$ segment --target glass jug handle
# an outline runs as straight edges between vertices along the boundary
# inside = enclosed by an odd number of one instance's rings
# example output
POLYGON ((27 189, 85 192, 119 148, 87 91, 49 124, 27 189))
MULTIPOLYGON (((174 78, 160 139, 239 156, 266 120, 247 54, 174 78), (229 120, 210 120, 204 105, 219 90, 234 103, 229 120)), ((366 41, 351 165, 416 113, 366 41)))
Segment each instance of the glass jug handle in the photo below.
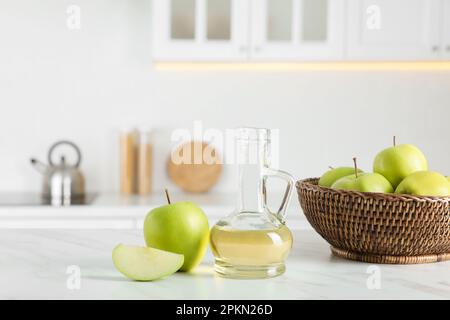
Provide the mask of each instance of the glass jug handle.
POLYGON ((294 178, 288 173, 284 171, 269 168, 265 168, 263 175, 263 200, 264 208, 270 211, 268 207, 267 198, 267 182, 268 178, 273 177, 279 178, 287 182, 286 190, 285 191, 282 202, 277 212, 275 214, 283 224, 286 218, 287 208, 290 202, 295 183, 294 178))

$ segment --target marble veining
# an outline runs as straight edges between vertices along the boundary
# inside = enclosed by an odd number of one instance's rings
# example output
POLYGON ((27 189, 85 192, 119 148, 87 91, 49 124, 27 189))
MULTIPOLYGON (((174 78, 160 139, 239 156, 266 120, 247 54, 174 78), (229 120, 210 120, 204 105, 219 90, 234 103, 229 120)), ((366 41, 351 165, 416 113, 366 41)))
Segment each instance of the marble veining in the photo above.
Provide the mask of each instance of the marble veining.
POLYGON ((294 248, 287 262, 287 272, 280 277, 264 280, 238 280, 224 279, 215 275, 212 268, 212 255, 209 251, 202 265, 190 274, 178 273, 166 279, 145 283, 134 282, 126 279, 115 270, 111 260, 111 250, 117 243, 144 244, 141 230, 103 230, 19 229, 1 231, 0 238, 0 299, 270 299, 450 299, 450 262, 420 265, 376 265, 374 270, 378 270, 380 288, 369 288, 367 284, 373 274, 368 273, 374 265, 344 260, 331 255, 328 244, 312 230, 294 230, 294 248), (72 265, 79 266, 81 273, 80 289, 68 287, 67 283, 71 274, 67 274, 67 268, 72 265))

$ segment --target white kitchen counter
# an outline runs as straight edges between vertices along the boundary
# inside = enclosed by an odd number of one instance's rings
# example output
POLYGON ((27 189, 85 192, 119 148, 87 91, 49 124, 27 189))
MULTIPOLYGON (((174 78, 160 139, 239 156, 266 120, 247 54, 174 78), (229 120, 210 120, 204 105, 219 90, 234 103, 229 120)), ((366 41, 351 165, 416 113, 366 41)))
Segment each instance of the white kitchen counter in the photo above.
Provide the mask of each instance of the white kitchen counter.
MULTIPOLYGON (((166 199, 164 193, 156 193, 148 197, 132 196, 123 196, 111 193, 97 195, 92 203, 85 205, 79 205, 63 207, 41 206, 0 206, 0 229, 9 228, 29 228, 101 229, 138 229, 142 228, 143 221, 146 215, 151 209, 166 204, 166 199)), ((199 205, 208 217, 211 224, 232 212, 236 202, 235 195, 231 193, 213 193, 197 195, 193 194, 175 193, 171 195, 172 202, 183 201, 191 201, 199 205)), ((300 209, 296 196, 294 196, 288 214, 288 220, 292 227, 298 229, 310 228, 300 209)))
POLYGON ((295 241, 293 251, 287 262, 287 272, 280 277, 264 280, 234 280, 220 278, 213 273, 211 252, 208 253, 202 265, 190 274, 178 273, 168 278, 154 282, 142 283, 127 280, 115 270, 111 260, 111 252, 116 243, 143 244, 142 232, 138 230, 38 230, 1 230, 0 235, 0 299, 7 299, 165 299, 362 299, 366 298, 381 299, 450 299, 450 262, 421 265, 395 266, 391 265, 373 265, 345 260, 331 256, 328 245, 312 231, 294 231, 295 241), (71 290, 66 285, 76 283, 67 272, 69 266, 79 266, 81 273, 80 288, 71 290), (379 270, 381 289, 369 289, 366 284, 372 270, 379 270))

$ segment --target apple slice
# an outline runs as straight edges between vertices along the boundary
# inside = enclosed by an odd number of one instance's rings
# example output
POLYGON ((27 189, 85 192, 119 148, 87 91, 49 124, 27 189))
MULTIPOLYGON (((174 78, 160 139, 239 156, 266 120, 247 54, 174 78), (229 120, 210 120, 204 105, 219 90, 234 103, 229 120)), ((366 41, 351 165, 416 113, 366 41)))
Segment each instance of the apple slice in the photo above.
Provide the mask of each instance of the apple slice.
POLYGON ((184 256, 182 255, 149 247, 130 246, 128 245, 119 244, 113 249, 112 258, 114 264, 118 271, 130 279, 140 281, 149 281, 159 279, 165 277, 174 273, 180 269, 184 262, 184 256))

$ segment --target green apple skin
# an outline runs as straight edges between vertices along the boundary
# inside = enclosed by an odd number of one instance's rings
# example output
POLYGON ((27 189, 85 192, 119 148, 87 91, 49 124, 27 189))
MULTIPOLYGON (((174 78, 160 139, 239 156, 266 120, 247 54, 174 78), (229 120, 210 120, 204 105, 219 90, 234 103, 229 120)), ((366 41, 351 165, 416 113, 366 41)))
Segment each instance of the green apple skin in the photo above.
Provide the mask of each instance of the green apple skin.
POLYGON ((184 263, 180 271, 189 271, 196 267, 202 260, 205 254, 209 241, 209 227, 208 220, 203 211, 196 204, 189 202, 179 202, 172 204, 163 206, 155 209, 149 212, 144 222, 144 235, 147 246, 184 255, 184 263))
POLYGON ((450 185, 449 181, 442 175, 438 173, 429 171, 420 171, 412 174, 404 179, 397 188, 395 192, 398 194, 404 194, 422 196, 430 196, 445 197, 450 196, 450 185))
POLYGON ((355 174, 341 178, 334 183, 331 188, 341 190, 347 190, 363 192, 386 193, 393 193, 394 189, 388 180, 383 176, 377 173, 364 173, 357 176, 355 174))
MULTIPOLYGON (((339 167, 330 170, 323 174, 319 181, 319 186, 326 187, 331 187, 334 183, 335 182, 341 178, 351 175, 355 173, 355 169, 352 167, 339 167)), ((362 170, 358 170, 359 174, 364 172, 362 170)))
POLYGON ((417 171, 428 171, 428 162, 421 150, 412 145, 404 144, 385 149, 378 154, 375 159, 373 168, 374 172, 379 173, 389 180, 390 184, 395 188, 408 176, 417 171))
POLYGON ((160 279, 168 276, 174 273, 180 269, 184 262, 184 257, 181 255, 169 252, 147 247, 131 246, 120 244, 113 249, 112 258, 114 264, 117 270, 130 279, 138 281, 150 281, 160 279))

